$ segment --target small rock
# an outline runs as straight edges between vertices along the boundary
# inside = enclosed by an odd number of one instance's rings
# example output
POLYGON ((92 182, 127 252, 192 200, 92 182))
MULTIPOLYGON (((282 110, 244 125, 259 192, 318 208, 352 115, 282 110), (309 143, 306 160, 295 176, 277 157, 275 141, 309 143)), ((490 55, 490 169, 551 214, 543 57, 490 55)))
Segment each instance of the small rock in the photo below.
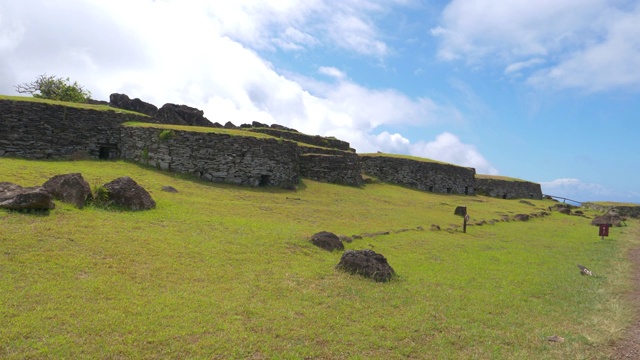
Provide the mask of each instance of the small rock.
POLYGON ((351 237, 344 235, 337 235, 339 239, 343 242, 350 243, 353 241, 352 237, 351 237))
POLYGON ((554 335, 549 337, 546 339, 550 342, 564 342, 564 338, 561 337, 557 335, 554 335))
POLYGON ((162 188, 161 190, 165 192, 176 193, 178 193, 178 190, 175 188, 171 186, 162 186, 162 188))
POLYGON ((560 213, 568 215, 571 215, 572 213, 571 209, 570 209, 566 207, 561 207, 556 210, 560 213))
POLYGON ((513 216, 513 220, 518 221, 528 221, 530 217, 529 215, 525 214, 518 214, 513 216))
POLYGON ((371 278, 378 282, 386 282, 390 280, 395 276, 395 272, 383 255, 377 253, 372 250, 348 250, 342 255, 341 259, 336 268, 346 271, 352 274, 357 274, 369 278, 371 278))
POLYGON ((594 276, 593 272, 588 269, 587 268, 583 266, 578 264, 577 266, 580 270, 581 275, 592 276, 594 276))
POLYGON ((325 231, 322 231, 312 235, 311 240, 312 243, 317 246, 328 251, 339 250, 344 250, 344 246, 342 242, 338 236, 333 233, 325 231))

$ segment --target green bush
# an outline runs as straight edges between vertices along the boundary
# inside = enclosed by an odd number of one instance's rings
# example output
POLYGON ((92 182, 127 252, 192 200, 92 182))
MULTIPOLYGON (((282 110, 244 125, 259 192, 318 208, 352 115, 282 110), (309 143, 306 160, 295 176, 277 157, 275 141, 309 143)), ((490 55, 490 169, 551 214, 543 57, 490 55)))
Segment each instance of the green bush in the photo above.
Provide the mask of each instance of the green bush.
POLYGON ((111 203, 109 197, 109 193, 108 189, 103 186, 95 186, 93 189, 93 198, 91 202, 92 205, 99 208, 108 208, 111 203))
POLYGON ((45 74, 39 76, 36 80, 30 83, 26 83, 15 86, 16 91, 20 93, 28 93, 37 98, 80 103, 86 103, 91 96, 90 92, 76 82, 71 83, 69 78, 64 78, 53 76, 48 76, 45 74))
POLYGON ((165 129, 167 130, 163 130, 159 135, 159 139, 162 141, 166 141, 170 139, 175 134, 173 130, 165 129))

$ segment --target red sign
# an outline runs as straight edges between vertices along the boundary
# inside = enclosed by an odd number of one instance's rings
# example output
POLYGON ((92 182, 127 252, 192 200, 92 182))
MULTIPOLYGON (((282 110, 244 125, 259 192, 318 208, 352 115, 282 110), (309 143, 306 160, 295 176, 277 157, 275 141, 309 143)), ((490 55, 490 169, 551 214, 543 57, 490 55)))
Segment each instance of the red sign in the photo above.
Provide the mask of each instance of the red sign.
POLYGON ((599 227, 599 236, 603 237, 608 236, 609 236, 609 230, 610 224, 600 224, 599 227))

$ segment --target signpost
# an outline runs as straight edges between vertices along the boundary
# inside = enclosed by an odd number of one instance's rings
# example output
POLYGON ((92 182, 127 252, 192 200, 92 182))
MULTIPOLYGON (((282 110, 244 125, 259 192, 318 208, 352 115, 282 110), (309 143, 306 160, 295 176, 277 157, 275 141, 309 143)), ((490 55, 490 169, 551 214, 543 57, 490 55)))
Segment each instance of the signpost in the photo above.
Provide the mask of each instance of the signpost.
POLYGON ((463 232, 466 233, 466 229, 467 223, 470 219, 470 218, 467 212, 467 207, 465 206, 457 206, 454 212, 454 215, 463 216, 463 232))
POLYGON ((604 239, 605 235, 607 238, 609 235, 609 227, 612 225, 610 224, 600 224, 599 227, 599 237, 600 235, 603 241, 604 239))

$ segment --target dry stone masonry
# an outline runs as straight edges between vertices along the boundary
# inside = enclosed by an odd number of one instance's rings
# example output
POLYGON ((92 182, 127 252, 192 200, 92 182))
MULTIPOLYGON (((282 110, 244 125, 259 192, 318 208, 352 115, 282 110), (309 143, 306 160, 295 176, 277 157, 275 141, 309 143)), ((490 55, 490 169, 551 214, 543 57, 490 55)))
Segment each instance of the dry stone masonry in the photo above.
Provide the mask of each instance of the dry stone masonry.
POLYGON ((389 156, 382 154, 374 154, 372 155, 361 155, 361 162, 363 170, 367 174, 375 177, 384 182, 388 182, 421 190, 440 193, 461 194, 471 195, 474 194, 475 179, 475 169, 435 162, 420 161, 407 158, 401 158, 389 156))
POLYGON ((535 199, 542 199, 542 193, 540 184, 531 182, 518 180, 518 181, 495 178, 479 177, 476 180, 476 192, 479 194, 506 199, 524 198, 535 199))
POLYGON ((293 188, 299 182, 299 160, 296 143, 290 142, 280 142, 276 139, 263 139, 223 134, 180 131, 165 132, 169 136, 161 137, 162 132, 167 130, 124 126, 122 130, 121 153, 122 157, 165 170, 181 173, 188 173, 212 182, 228 182, 241 185, 258 186, 275 186, 285 188, 293 188))
MULTIPOLYGON (((33 159, 87 158, 104 159, 124 158, 165 170, 191 174, 208 181, 232 183, 251 186, 274 186, 293 189, 301 178, 355 186, 363 186, 362 173, 376 177, 380 180, 430 192, 473 195, 478 192, 492 196, 506 198, 541 198, 540 185, 535 183, 476 179, 475 169, 417 159, 401 158, 381 154, 357 155, 347 142, 330 137, 312 136, 276 124, 268 125, 255 122, 241 125, 242 130, 265 134, 272 137, 254 137, 241 134, 231 135, 225 133, 172 130, 150 127, 122 126, 126 122, 203 126, 215 128, 223 126, 208 120, 202 111, 185 105, 166 104, 160 108, 139 99, 131 99, 125 94, 111 94, 110 107, 140 112, 147 115, 57 105, 28 101, 0 100, 0 155, 33 159)), ((226 122, 224 129, 238 129, 232 123, 226 122)))

